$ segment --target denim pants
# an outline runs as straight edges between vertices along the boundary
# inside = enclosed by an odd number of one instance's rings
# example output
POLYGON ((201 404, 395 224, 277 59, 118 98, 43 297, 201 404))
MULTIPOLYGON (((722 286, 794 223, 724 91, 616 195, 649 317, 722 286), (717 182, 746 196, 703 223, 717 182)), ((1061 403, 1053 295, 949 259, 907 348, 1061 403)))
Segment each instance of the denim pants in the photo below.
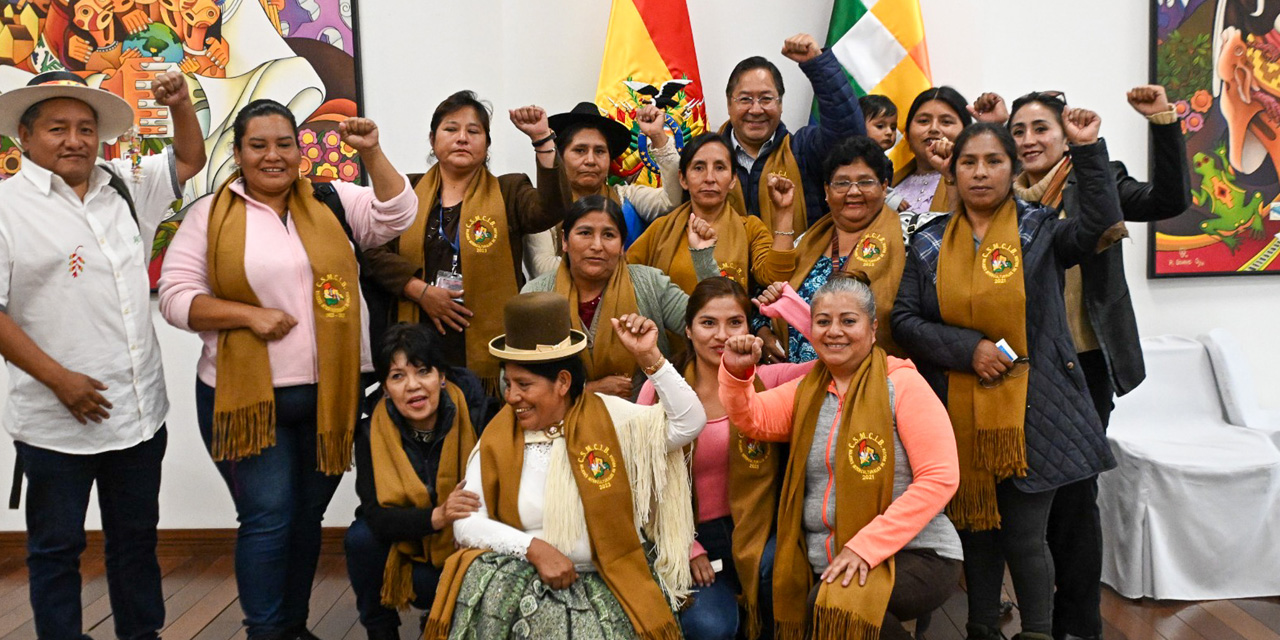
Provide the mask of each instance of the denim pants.
MULTIPOLYGON (((722 560, 724 569, 717 573, 712 586, 694 588, 692 602, 680 615, 680 624, 687 640, 731 640, 737 636, 740 624, 740 614, 736 597, 742 590, 732 554, 732 535, 734 527, 731 517, 723 517, 698 524, 696 528, 697 540, 707 552, 708 560, 722 560)), ((758 604, 762 621, 765 625, 764 637, 770 637, 769 628, 772 615, 772 570, 776 539, 770 537, 761 556, 758 604)))
MULTIPOLYGON (((310 596, 321 546, 321 520, 342 476, 328 476, 317 470, 316 384, 275 388, 276 444, 257 455, 238 460, 215 463, 232 495, 239 523, 235 553, 235 570, 239 597, 249 638, 258 638, 305 626, 308 617, 310 596)), ((197 380, 196 396, 199 427, 207 447, 211 442, 215 389, 197 380)))
POLYGON ((161 588, 161 575, 155 552, 161 465, 168 438, 164 426, 150 439, 127 449, 87 455, 66 454, 15 442, 28 482, 25 511, 28 537, 27 542, 30 598, 37 636, 42 640, 88 639, 82 628, 80 557, 86 546, 84 526, 91 489, 96 482, 105 540, 105 565, 116 636, 124 640, 153 640, 165 621, 164 599, 161 588))
MULTIPOLYGON (((378 540, 365 521, 357 518, 348 529, 344 541, 348 573, 356 599, 361 624, 368 630, 393 630, 399 627, 401 622, 397 610, 383 606, 381 600, 384 571, 391 544, 378 540)), ((414 562, 412 576, 414 595, 412 606, 429 612, 433 602, 442 571, 429 563, 414 562)))

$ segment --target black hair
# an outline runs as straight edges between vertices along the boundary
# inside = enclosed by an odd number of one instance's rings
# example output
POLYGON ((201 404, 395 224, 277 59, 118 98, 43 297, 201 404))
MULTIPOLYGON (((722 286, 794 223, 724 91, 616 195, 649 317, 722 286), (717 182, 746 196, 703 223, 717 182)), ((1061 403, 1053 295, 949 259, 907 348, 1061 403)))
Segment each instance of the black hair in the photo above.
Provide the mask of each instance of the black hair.
POLYGON ((830 183, 836 171, 840 168, 854 163, 859 160, 864 161, 882 183, 892 180, 893 170, 892 164, 881 147, 867 136, 855 135, 840 140, 831 149, 826 156, 823 163, 823 174, 825 183, 830 183))
POLYGON ((909 109, 906 121, 908 124, 913 121, 918 110, 925 104, 932 101, 941 101, 948 105, 957 115, 963 126, 967 127, 972 124, 972 118, 968 110, 968 101, 956 90, 949 86, 939 86, 921 92, 913 101, 909 109))
POLYGON ((1008 126, 1012 127, 1013 118, 1020 109, 1032 103, 1041 104, 1051 112, 1060 127, 1065 132, 1065 125, 1063 119, 1063 114, 1067 105, 1061 94, 1056 92, 1032 92, 1015 99, 1011 106, 1008 126))
POLYGON ((864 119, 868 120, 883 116, 896 116, 898 112, 897 106, 889 97, 878 94, 869 94, 859 98, 859 105, 863 115, 864 119))
MULTIPOLYGON (((691 328, 698 313, 711 301, 724 297, 731 297, 739 304, 748 320, 752 314, 752 303, 747 293, 737 281, 723 276, 716 276, 699 281, 688 297, 684 318, 684 329, 691 328)), ((687 348, 673 360, 673 365, 681 373, 696 357, 692 340, 686 336, 685 340, 687 348)))
POLYGON ((958 160, 968 142, 980 135, 994 135, 1011 161, 1012 176, 1017 176, 1021 170, 1021 166, 1015 142, 1007 127, 999 123, 979 122, 967 126, 956 139, 950 160, 950 174, 955 175, 958 160))
MULTIPOLYGON (((43 107, 50 99, 46 99, 38 102, 30 106, 24 111, 19 120, 19 127, 33 132, 36 121, 39 119, 43 107)), ((99 119, 98 113, 93 107, 86 102, 81 101, 93 114, 96 123, 99 119)))
POLYGON ((761 56, 752 56, 739 62, 731 72, 726 87, 726 96, 731 98, 741 76, 746 72, 761 69, 767 70, 772 77, 779 99, 785 94, 783 78, 781 72, 772 62, 761 56))
MULTIPOLYGON (((621 207, 611 199, 605 196, 597 194, 591 194, 580 198, 573 203, 566 212, 562 227, 564 236, 567 238, 577 221, 589 214, 596 212, 604 212, 616 226, 621 237, 625 240, 627 228, 625 220, 621 207)), ((563 258, 568 261, 567 253, 563 258)))
POLYGON ((586 380, 586 370, 584 362, 577 354, 570 357, 552 361, 535 363, 527 362, 509 362, 504 364, 517 364, 537 376, 555 383, 560 372, 565 371, 570 374, 571 380, 568 395, 570 403, 577 401, 584 391, 586 380))
POLYGON ((295 116, 289 109, 277 101, 269 99, 258 99, 249 103, 237 113, 233 124, 233 145, 235 149, 240 150, 249 121, 259 117, 278 115, 286 119, 290 126, 295 138, 297 137, 297 125, 295 116))
POLYGON ((432 332, 423 324, 402 322, 390 326, 383 335, 378 349, 373 355, 373 363, 378 383, 385 383, 389 375, 391 365, 396 353, 403 353, 407 361, 413 365, 436 370, 447 378, 451 376, 453 368, 444 357, 432 332))
POLYGON ((453 113, 465 108, 471 108, 480 122, 485 135, 486 147, 491 146, 490 117, 490 109, 487 105, 480 101, 476 93, 470 90, 461 90, 449 96, 437 106, 430 119, 430 135, 433 141, 436 132, 444 118, 453 113))
POLYGON ((732 146, 726 138, 718 133, 712 132, 706 132, 695 137, 685 145, 681 151, 679 165, 679 173, 683 176, 686 172, 693 159, 701 148, 709 144, 719 144, 725 147, 730 159, 731 168, 736 176, 737 171, 736 156, 732 146))

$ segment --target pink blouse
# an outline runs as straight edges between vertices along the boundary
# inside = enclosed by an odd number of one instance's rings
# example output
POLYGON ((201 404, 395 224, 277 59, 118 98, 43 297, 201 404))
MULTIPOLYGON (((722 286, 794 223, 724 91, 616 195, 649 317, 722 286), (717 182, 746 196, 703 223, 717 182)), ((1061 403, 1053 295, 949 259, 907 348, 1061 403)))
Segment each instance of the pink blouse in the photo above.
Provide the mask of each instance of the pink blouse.
MULTIPOLYGON (((274 387, 318 383, 318 365, 314 321, 313 272, 291 215, 284 224, 273 209, 246 196, 242 178, 229 187, 246 200, 245 268, 249 284, 264 308, 281 309, 299 322, 285 337, 267 344, 274 387)), ((174 326, 191 332, 189 317, 192 301, 201 294, 212 296, 207 269, 207 230, 212 197, 206 197, 195 204, 185 217, 165 256, 159 283, 160 312, 174 326)), ((373 189, 338 181, 332 183, 343 204, 353 235, 363 248, 381 246, 411 226, 418 210, 418 199, 406 181, 400 194, 385 202, 376 201, 373 189)), ((203 383, 216 387, 217 331, 198 332, 204 344, 196 373, 203 383)), ((372 371, 368 330, 368 310, 361 295, 361 371, 372 371)))

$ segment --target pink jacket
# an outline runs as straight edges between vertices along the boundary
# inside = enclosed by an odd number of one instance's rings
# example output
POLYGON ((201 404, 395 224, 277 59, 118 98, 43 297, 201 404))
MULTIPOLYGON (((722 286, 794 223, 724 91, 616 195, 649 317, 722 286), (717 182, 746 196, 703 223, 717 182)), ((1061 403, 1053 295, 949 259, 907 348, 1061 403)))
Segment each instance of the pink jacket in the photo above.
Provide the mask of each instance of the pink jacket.
MULTIPOLYGON (((896 433, 907 454, 913 474, 912 483, 887 509, 856 534, 844 545, 874 567, 901 550, 943 509, 954 494, 959 484, 958 459, 954 435, 946 409, 910 361, 888 357, 888 376, 894 385, 896 433)), ((795 380, 761 393, 756 392, 749 376, 745 380, 734 377, 722 365, 719 375, 721 400, 729 417, 744 433, 763 441, 786 442, 790 440, 796 395, 800 380, 795 380)), ((807 456, 808 452, 791 451, 791 455, 807 456)), ((828 391, 835 393, 834 382, 828 391)))
MULTIPOLYGON (((314 324, 314 286, 310 263, 291 216, 285 225, 271 208, 245 196, 241 179, 229 187, 246 200, 245 268, 249 283, 264 308, 281 309, 299 322, 284 338, 267 344, 274 387, 317 383, 318 379, 317 351, 314 324)), ((191 332, 188 322, 192 301, 201 294, 212 295, 207 273, 207 231, 212 197, 206 197, 195 204, 186 216, 165 255, 159 283, 160 312, 174 326, 191 332)), ((379 246, 398 236, 413 223, 419 203, 406 177, 403 191, 385 203, 375 200, 373 189, 338 181, 332 182, 343 204, 353 235, 364 248, 379 246)), ((216 387, 217 331, 198 332, 204 344, 197 370, 200 381, 216 387)), ((362 332, 361 371, 372 371, 367 321, 368 310, 361 295, 362 332)))

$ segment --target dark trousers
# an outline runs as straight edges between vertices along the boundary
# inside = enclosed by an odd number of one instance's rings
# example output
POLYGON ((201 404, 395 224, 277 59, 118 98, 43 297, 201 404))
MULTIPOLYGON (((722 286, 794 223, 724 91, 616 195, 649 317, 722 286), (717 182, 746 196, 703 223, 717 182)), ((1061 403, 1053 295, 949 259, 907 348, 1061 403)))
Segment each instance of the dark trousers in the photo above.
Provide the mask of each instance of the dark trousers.
MULTIPOLYGON (((698 524, 696 528, 697 540, 707 552, 708 560, 721 560, 724 568, 717 573, 713 584, 707 587, 695 587, 691 604, 680 613, 680 622, 684 636, 690 640, 730 640, 736 637, 741 626, 737 596, 741 591, 741 585, 732 554, 732 536, 734 527, 731 517, 724 517, 698 524)), ((775 539, 770 537, 761 555, 758 604, 762 625, 762 637, 771 637, 772 599, 772 573, 775 539)))
POLYGON ((1009 479, 998 484, 996 488, 1001 524, 1000 529, 959 532, 965 557, 964 564, 969 611, 969 622, 991 628, 998 628, 1001 591, 1006 561, 1014 585, 1024 632, 1050 633, 1053 601, 1054 567, 1046 539, 1049 514, 1055 491, 1028 493, 1018 490, 1009 479))
MULTIPOLYGON (((369 631, 394 630, 401 626, 398 610, 382 606, 381 595, 385 567, 390 549, 390 544, 379 541, 364 519, 356 518, 348 529, 344 541, 348 573, 356 599, 361 624, 369 631)), ((416 608, 429 611, 433 602, 442 571, 430 564, 414 562, 412 574, 414 597, 412 604, 416 608)))
MULTIPOLYGON (((264 637, 305 626, 309 611, 309 600, 321 546, 321 520, 342 476, 328 476, 317 470, 316 385, 275 388, 276 444, 257 455, 240 460, 215 463, 232 495, 239 523, 235 553, 235 570, 239 597, 249 638, 264 637)), ((206 447, 211 443, 214 389, 197 380, 197 416, 206 447)))
MULTIPOLYGON (((1097 506, 1097 477, 1093 476, 1059 488, 1054 499, 1050 514, 1047 536, 1050 551, 1054 560, 1057 591, 1054 596, 1053 635, 1060 640, 1067 633, 1086 638, 1102 636, 1102 622, 1100 611, 1102 555, 1102 536, 1099 510, 1097 506)), ((1113 407, 1114 391, 1101 350, 1094 350, 1077 354, 1092 400, 1105 428, 1113 407)))
MULTIPOLYGON (((880 640, 912 640, 913 635, 904 628, 902 623, 914 620, 941 607, 956 588, 962 569, 962 561, 943 558, 930 549, 900 550, 895 556, 895 580, 882 624, 880 640)), ((815 574, 815 584, 809 593, 808 603, 807 624, 812 625, 812 615, 818 594, 821 574, 815 574)), ((856 576, 849 588, 856 588, 856 576)), ((843 573, 836 578, 842 580, 843 573)))
POLYGON ((42 640, 88 639, 83 633, 79 559, 86 546, 84 525, 91 489, 96 482, 105 542, 105 565, 116 636, 124 640, 154 639, 166 620, 160 570, 155 554, 161 465, 167 442, 167 430, 163 427, 150 439, 127 449, 87 455, 66 454, 15 442, 28 482, 25 506, 30 598, 37 636, 42 640))

